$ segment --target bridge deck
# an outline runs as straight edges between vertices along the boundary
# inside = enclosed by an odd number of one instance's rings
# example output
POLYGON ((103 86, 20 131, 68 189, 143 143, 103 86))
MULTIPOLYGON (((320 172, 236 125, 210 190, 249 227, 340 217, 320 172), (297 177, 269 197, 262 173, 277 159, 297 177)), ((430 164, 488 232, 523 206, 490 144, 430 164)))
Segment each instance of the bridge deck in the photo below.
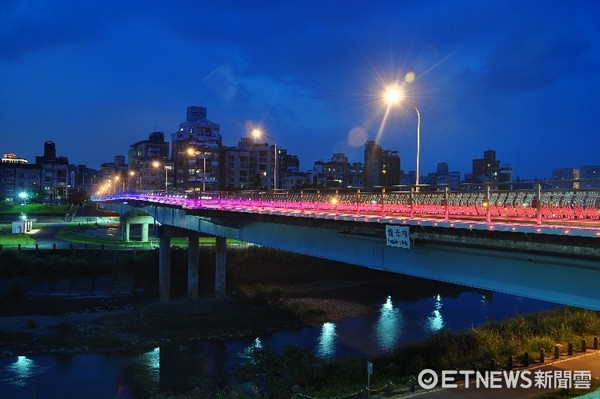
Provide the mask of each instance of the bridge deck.
POLYGON ((198 198, 188 198, 182 195, 171 195, 144 193, 125 193, 94 199, 98 201, 141 201, 180 207, 187 209, 203 209, 309 218, 316 218, 394 224, 421 225, 464 229, 594 237, 600 238, 600 191, 573 192, 561 190, 554 192, 544 192, 536 203, 533 192, 507 192, 485 193, 480 192, 456 193, 439 192, 425 193, 359 193, 254 193, 204 193, 198 198))

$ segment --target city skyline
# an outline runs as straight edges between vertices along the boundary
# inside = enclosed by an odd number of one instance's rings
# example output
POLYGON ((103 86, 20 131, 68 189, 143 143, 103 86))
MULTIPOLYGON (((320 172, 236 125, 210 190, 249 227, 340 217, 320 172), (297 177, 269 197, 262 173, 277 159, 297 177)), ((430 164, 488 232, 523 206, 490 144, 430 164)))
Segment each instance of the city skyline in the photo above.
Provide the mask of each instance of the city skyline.
POLYGON ((600 104, 598 93, 600 79, 593 73, 600 60, 598 48, 600 33, 593 19, 600 7, 593 2, 543 4, 459 2, 400 3, 388 2, 316 2, 301 3, 233 2, 187 4, 178 8, 161 3, 122 5, 118 3, 32 2, 13 1, 0 6, 0 82, 4 88, 0 95, 0 135, 5 138, 3 150, 31 160, 40 153, 40 144, 50 139, 57 143, 59 154, 68 156, 72 163, 96 167, 127 151, 129 145, 157 129, 169 137, 185 117, 186 105, 207 106, 209 119, 221 125, 224 146, 233 146, 257 124, 276 138, 279 146, 300 157, 302 171, 340 151, 353 160, 361 160, 365 141, 375 139, 386 149, 399 151, 403 171, 415 170, 416 114, 409 106, 401 106, 388 116, 386 126, 381 127, 386 105, 380 99, 386 83, 401 80, 423 115, 421 173, 435 170, 437 162, 448 162, 452 170, 470 171, 472 159, 488 149, 495 148, 501 161, 511 163, 518 177, 548 178, 553 168, 598 164, 597 147, 599 143, 594 111, 600 104))

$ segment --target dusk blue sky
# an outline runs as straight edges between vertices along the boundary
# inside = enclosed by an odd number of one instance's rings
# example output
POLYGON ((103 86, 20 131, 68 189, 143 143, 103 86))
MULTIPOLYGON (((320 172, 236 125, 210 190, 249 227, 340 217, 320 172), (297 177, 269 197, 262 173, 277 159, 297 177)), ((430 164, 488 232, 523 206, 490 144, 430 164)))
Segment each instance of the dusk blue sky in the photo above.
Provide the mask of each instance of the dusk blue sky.
MULTIPOLYGON (((448 162, 451 170, 470 173, 472 159, 481 157, 484 150, 495 149, 499 160, 513 165, 514 175, 524 178, 549 177, 553 168, 600 164, 600 4, 596 1, 422 1, 239 1, 3 0, 0 4, 0 150, 33 160, 42 153, 44 140, 55 141, 58 155, 67 156, 72 163, 98 167, 118 154, 126 155, 130 144, 145 139, 156 129, 169 137, 185 119, 187 105, 207 106, 209 120, 220 124, 224 145, 234 145, 257 123, 281 146, 300 157, 302 171, 310 168, 315 160, 328 160, 334 152, 344 152, 353 161, 363 161, 364 141, 378 136, 385 109, 381 96, 385 82, 402 81, 410 98, 422 112, 421 172, 434 171, 438 162, 448 162), (415 73, 412 83, 404 79, 409 72, 415 73)), ((416 111, 404 105, 390 115, 377 140, 386 149, 400 151, 402 170, 415 170, 416 111)))

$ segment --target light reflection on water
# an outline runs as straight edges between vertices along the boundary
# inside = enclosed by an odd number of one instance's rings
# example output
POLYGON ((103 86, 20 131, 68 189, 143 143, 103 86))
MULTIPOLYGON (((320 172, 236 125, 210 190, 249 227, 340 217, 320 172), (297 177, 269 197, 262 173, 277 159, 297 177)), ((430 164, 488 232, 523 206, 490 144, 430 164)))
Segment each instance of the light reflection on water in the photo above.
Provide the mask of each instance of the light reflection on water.
POLYGON ((160 347, 157 347, 152 350, 143 354, 141 361, 146 364, 147 370, 151 380, 156 383, 160 383, 160 347))
POLYGON ((442 330, 444 328, 445 324, 444 318, 441 311, 443 305, 442 301, 442 297, 438 294, 434 298, 434 309, 431 314, 427 317, 426 324, 426 330, 432 333, 442 330))
POLYGON ((16 361, 8 367, 12 375, 12 376, 7 379, 8 381, 17 386, 26 386, 27 382, 35 376, 36 372, 40 372, 40 370, 37 370, 34 360, 30 359, 25 356, 18 356, 16 361))
POLYGON ((380 306, 379 318, 375 326, 375 335, 376 335, 379 348, 382 352, 389 352, 395 348, 399 339, 402 335, 403 324, 403 317, 399 308, 394 308, 391 297, 388 295, 384 304, 380 306))
POLYGON ((325 322, 321 327, 321 332, 318 338, 316 349, 316 355, 321 358, 326 359, 331 359, 335 357, 336 349, 336 324, 329 322, 325 322))
POLYGON ((255 352, 263 347, 262 341, 261 341, 260 337, 256 337, 252 344, 251 345, 244 348, 240 355, 241 358, 249 360, 253 360, 255 352))

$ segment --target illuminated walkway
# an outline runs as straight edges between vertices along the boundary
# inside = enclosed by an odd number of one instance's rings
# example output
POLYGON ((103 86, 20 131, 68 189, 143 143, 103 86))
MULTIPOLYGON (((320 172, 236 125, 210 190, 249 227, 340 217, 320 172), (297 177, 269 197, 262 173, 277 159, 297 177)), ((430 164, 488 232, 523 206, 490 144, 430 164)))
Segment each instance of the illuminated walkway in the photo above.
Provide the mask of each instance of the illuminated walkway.
POLYGON ((378 193, 357 191, 297 192, 204 192, 197 198, 189 198, 185 195, 166 195, 162 193, 121 193, 94 199, 98 201, 122 200, 127 201, 141 201, 181 207, 185 209, 204 209, 310 218, 319 218, 366 222, 415 224, 429 226, 531 233, 570 235, 593 237, 600 237, 600 190, 559 190, 543 191, 539 190, 451 192, 447 190, 417 192, 413 190, 401 192, 382 190, 378 193))

